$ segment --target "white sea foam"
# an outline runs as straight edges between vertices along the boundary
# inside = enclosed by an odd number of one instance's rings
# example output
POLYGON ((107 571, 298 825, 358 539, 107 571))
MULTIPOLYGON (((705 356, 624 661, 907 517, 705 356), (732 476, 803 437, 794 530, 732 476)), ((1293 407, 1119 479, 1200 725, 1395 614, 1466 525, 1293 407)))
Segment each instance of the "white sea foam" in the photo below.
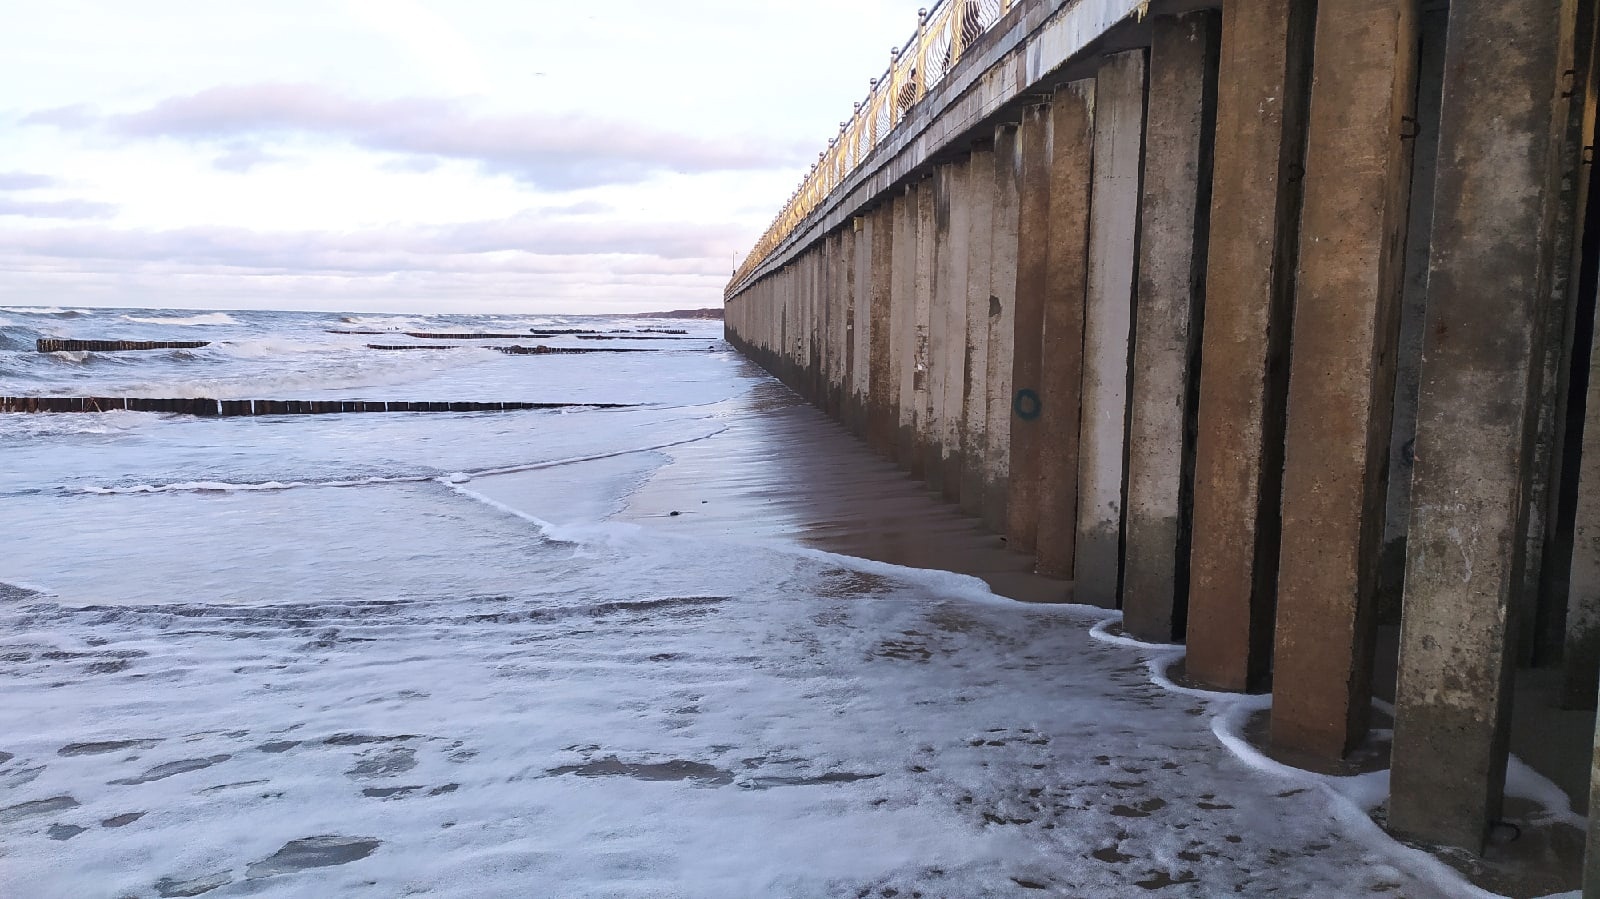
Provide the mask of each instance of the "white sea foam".
POLYGON ((125 321, 158 325, 183 326, 224 325, 238 324, 238 321, 226 313, 217 312, 183 317, 145 317, 129 315, 121 316, 125 321))
POLYGON ((43 307, 21 306, 0 306, 0 311, 34 315, 79 315, 86 316, 94 314, 94 310, 84 309, 70 309, 51 306, 43 307))

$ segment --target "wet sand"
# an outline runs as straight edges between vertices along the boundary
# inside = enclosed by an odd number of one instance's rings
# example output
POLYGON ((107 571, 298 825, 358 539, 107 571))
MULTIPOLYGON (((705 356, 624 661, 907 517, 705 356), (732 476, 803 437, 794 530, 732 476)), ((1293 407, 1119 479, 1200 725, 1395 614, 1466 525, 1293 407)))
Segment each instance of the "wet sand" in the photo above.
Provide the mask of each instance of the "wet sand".
POLYGON ((1033 574, 1034 557, 1007 549, 1003 538, 984 529, 978 520, 936 497, 927 487, 869 449, 845 429, 775 381, 759 386, 748 398, 748 413, 731 416, 726 431, 704 441, 672 449, 672 461, 635 494, 619 518, 666 526, 687 534, 746 539, 789 539, 822 550, 911 567, 946 570, 982 578, 996 594, 1029 602, 1072 602, 1072 583, 1033 574))

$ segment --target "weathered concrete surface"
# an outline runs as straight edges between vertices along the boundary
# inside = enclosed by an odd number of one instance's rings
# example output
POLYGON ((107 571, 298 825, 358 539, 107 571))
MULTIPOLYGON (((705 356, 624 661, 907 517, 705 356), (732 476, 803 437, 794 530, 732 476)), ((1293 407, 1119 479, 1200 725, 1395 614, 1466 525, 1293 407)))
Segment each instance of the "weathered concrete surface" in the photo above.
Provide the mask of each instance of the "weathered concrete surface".
POLYGON ((1317 6, 1316 45, 1307 131, 1306 170, 1287 420, 1271 731, 1273 745, 1328 759, 1340 759, 1366 737, 1375 628, 1373 616, 1382 533, 1394 379, 1394 350, 1404 269, 1411 145, 1403 136, 1414 116, 1417 24, 1412 0, 1321 0, 1317 6))
POLYGON ((1194 372, 1199 353, 1211 184, 1212 135, 1215 127, 1216 77, 1220 13, 1205 10, 1179 17, 1157 17, 1152 23, 1137 296, 1130 413, 1128 491, 1123 572, 1124 631, 1140 639, 1164 644, 1181 637, 1187 597, 1196 402, 1194 372))
POLYGON ((1017 126, 1001 125, 995 132, 995 168, 990 296, 988 309, 989 351, 985 375, 985 400, 987 420, 982 519, 989 530, 1003 534, 1009 521, 1010 446, 1013 363, 1015 352, 1015 315, 1019 234, 1021 151, 1017 126))
POLYGON ((951 335, 950 309, 954 302, 953 279, 954 252, 951 242, 951 210, 955 189, 953 168, 947 164, 936 167, 927 182, 932 196, 931 240, 930 253, 931 263, 926 373, 927 395, 925 403, 927 418, 922 432, 925 473, 930 491, 939 495, 944 493, 949 411, 947 407, 949 374, 948 367, 951 335))
POLYGON ((1592 13, 1592 4, 1578 0, 1551 0, 1557 20, 1557 44, 1553 70, 1561 82, 1550 111, 1543 206, 1544 258, 1540 271, 1540 291, 1544 304, 1537 343, 1542 356, 1536 377, 1535 432, 1530 463, 1530 482, 1523 494, 1526 510, 1525 546, 1515 601, 1520 619, 1512 631, 1521 665, 1548 664, 1560 651, 1560 629, 1549 614, 1564 597, 1542 594, 1541 583, 1560 588, 1545 577, 1548 569, 1563 568, 1567 559, 1546 558, 1546 548, 1558 535, 1557 494, 1566 438, 1570 365, 1576 304, 1571 291, 1575 268, 1573 254, 1579 173, 1582 169, 1583 147, 1593 141, 1592 133, 1579 134, 1588 79, 1577 74, 1575 35, 1580 6, 1586 18, 1592 13))
POLYGON ((965 450, 962 440, 965 418, 967 339, 968 282, 970 262, 970 157, 963 157, 946 166, 948 228, 942 231, 947 235, 941 263, 939 295, 945 300, 945 351, 942 362, 944 392, 940 454, 942 495, 947 501, 958 502, 961 498, 963 458, 965 450))
POLYGON ((969 166, 968 239, 968 254, 963 402, 964 412, 961 429, 960 508, 969 515, 982 516, 985 504, 985 465, 989 458, 988 435, 988 375, 991 283, 993 278, 995 153, 991 142, 974 147, 969 166))
POLYGON ((1067 84, 1057 90, 1050 105, 1051 151, 1048 196, 1048 240, 1042 311, 1042 344, 1039 387, 1040 415, 1032 424, 1039 432, 1041 445, 1036 572, 1053 577, 1069 578, 1073 575, 1078 484, 1080 391, 1083 365, 1085 308, 1088 286, 1090 230, 1096 135, 1096 84, 1091 78, 1067 84))
POLYGON ((1113 55, 1103 62, 1097 75, 1093 196, 1089 248, 1089 285, 1085 317, 1078 469, 1079 497, 1076 528, 1075 599, 1082 602, 1114 609, 1118 604, 1125 481, 1127 411, 1137 249, 1145 98, 1145 50, 1134 50, 1113 55))
POLYGON ((893 322, 890 353, 896 382, 894 397, 897 424, 895 460, 914 475, 920 475, 921 461, 915 450, 917 407, 914 381, 916 357, 916 318, 915 299, 917 243, 916 221, 917 185, 908 185, 894 200, 892 295, 893 322))
POLYGON ((1438 137, 1439 109, 1443 83, 1448 11, 1443 5, 1429 5, 1419 15, 1417 118, 1419 122, 1413 155, 1406 254, 1407 259, 1398 337, 1384 542, 1379 571, 1378 616, 1383 623, 1398 624, 1400 600, 1403 585, 1405 544, 1409 516, 1411 480, 1428 275, 1438 137))
POLYGON ((870 325, 868 317, 869 306, 867 297, 871 263, 871 247, 866 216, 856 216, 845 237, 847 308, 845 344, 846 361, 845 420, 852 433, 861 438, 866 437, 864 412, 867 392, 868 354, 866 346, 870 325))
POLYGON ((898 384, 891 355, 891 332, 892 328, 891 287, 893 268, 894 228, 893 201, 887 201, 868 211, 867 216, 872 249, 869 294, 868 372, 867 429, 869 443, 879 454, 893 458, 895 445, 897 413, 895 409, 895 395, 898 384))
POLYGON ((913 227, 916 236, 913 281, 913 350, 911 376, 912 402, 915 411, 912 426, 911 449, 914 459, 911 471, 913 476, 926 479, 932 489, 938 489, 939 468, 933 392, 931 388, 931 331, 934 305, 936 228, 935 205, 936 181, 930 177, 919 183, 916 188, 913 227))
POLYGON ((1300 152, 1311 26, 1309 5, 1291 0, 1224 0, 1212 207, 1200 376, 1187 662, 1189 675, 1218 688, 1241 690, 1260 686, 1269 668, 1278 537, 1278 508, 1284 400, 1299 193, 1300 152))
POLYGON ((1452 4, 1441 122, 1434 228, 1401 641, 1389 823, 1394 831, 1412 837, 1481 851, 1489 823, 1499 814, 1504 782, 1505 691, 1512 662, 1506 625, 1517 580, 1523 491, 1527 482, 1532 424, 1529 403, 1539 361, 1542 212, 1539 195, 1546 178, 1558 22, 1554 0, 1457 0, 1452 4))
POLYGON ((1049 192, 1051 155, 1049 105, 1027 107, 1018 134, 1021 150, 1015 301, 1013 315, 1012 396, 1006 398, 1011 409, 1008 516, 1005 531, 1012 549, 1029 554, 1037 547, 1041 472, 1041 407, 1031 414, 1025 399, 1030 395, 1039 403, 1044 299, 1046 289, 1050 204, 1049 192), (1019 403, 1025 407, 1023 416, 1016 412, 1019 403))

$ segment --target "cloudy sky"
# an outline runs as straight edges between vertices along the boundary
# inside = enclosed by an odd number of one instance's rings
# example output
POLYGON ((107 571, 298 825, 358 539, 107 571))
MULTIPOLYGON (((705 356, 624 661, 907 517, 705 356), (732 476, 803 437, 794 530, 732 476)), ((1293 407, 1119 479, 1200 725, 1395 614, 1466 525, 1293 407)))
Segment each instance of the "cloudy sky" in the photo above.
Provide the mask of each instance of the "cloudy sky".
POLYGON ((439 311, 632 311, 717 305, 733 264, 752 244, 899 43, 914 30, 917 0, 615 0, 583 3, 548 0, 275 0, 271 3, 53 0, 35 4, 0 1, 7 8, 0 34, 0 305, 439 311))

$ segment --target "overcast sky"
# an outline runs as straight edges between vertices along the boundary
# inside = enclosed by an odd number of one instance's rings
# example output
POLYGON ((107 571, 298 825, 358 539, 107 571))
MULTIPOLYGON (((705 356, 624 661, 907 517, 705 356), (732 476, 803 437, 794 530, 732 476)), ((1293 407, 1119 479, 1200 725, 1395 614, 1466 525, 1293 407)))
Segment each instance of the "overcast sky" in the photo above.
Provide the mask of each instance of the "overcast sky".
POLYGON ((634 311, 718 305, 729 274, 888 60, 888 50, 914 31, 917 0, 619 0, 588 2, 457 0, 277 0, 271 3, 0 0, 0 305, 435 311, 634 311))

